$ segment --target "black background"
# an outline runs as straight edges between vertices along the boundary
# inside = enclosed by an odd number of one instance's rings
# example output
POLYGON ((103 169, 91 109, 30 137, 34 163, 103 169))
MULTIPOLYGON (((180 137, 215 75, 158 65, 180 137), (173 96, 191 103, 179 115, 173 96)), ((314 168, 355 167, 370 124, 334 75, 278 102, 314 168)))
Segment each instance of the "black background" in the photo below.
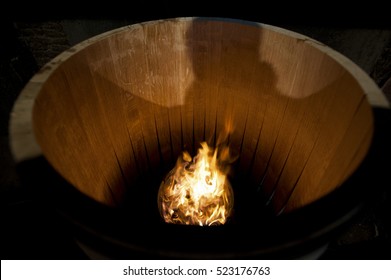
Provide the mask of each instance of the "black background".
MULTIPOLYGON (((326 3, 312 3, 312 10, 308 10, 308 4, 303 5, 304 9, 295 3, 278 5, 274 8, 266 8, 260 3, 254 9, 257 15, 249 16, 238 15, 238 4, 225 4, 232 12, 212 11, 204 13, 208 6, 200 2, 182 3, 188 6, 184 12, 174 12, 178 5, 166 3, 160 7, 152 5, 154 11, 159 11, 158 15, 141 16, 138 12, 139 8, 130 6, 126 12, 119 5, 112 5, 108 8, 99 9, 95 12, 83 13, 66 7, 61 15, 49 12, 29 12, 29 6, 15 7, 10 10, 2 9, 3 16, 0 25, 0 33, 2 37, 0 44, 0 157, 1 233, 0 247, 1 259, 84 259, 88 258, 73 240, 71 232, 60 220, 55 212, 48 211, 35 191, 21 185, 16 173, 8 145, 8 122, 12 106, 22 88, 41 66, 34 54, 34 50, 24 39, 18 26, 35 25, 45 22, 68 20, 94 20, 102 22, 123 20, 128 24, 149 20, 182 16, 206 16, 236 18, 266 23, 301 32, 332 46, 338 50, 338 38, 342 31, 378 30, 387 31, 391 30, 391 21, 385 7, 368 3, 358 11, 356 7, 350 6, 346 9, 326 3)), ((368 202, 364 209, 349 225, 343 234, 331 242, 326 252, 322 255, 321 259, 390 259, 391 244, 390 192, 386 187, 383 192, 368 202)), ((391 39, 385 46, 370 74, 380 88, 391 75, 391 39)), ((389 161, 383 164, 389 165, 389 161)), ((368 49, 363 51, 372 52, 368 49)))

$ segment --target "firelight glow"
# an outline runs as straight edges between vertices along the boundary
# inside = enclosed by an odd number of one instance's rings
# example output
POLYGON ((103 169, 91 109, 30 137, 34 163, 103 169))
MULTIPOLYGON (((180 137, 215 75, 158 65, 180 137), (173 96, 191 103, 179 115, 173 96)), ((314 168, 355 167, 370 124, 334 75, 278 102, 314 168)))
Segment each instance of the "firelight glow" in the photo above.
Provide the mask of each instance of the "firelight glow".
POLYGON ((211 148, 203 141, 197 155, 193 158, 185 151, 181 157, 179 157, 175 168, 170 171, 162 182, 160 186, 158 197, 159 210, 161 215, 166 223, 206 226, 225 224, 233 209, 233 192, 231 187, 227 178, 227 172, 223 172, 221 166, 221 162, 228 157, 229 153, 227 146, 220 150, 211 148))

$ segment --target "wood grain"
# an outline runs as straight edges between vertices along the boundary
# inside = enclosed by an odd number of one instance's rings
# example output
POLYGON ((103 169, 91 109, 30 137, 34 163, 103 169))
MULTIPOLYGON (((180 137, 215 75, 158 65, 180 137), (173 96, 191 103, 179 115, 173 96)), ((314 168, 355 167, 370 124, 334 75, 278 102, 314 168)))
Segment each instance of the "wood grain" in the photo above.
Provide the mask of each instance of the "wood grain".
POLYGON ((134 188, 151 187, 137 184, 141 180, 171 166, 184 149, 194 154, 202 140, 212 145, 227 143, 237 157, 236 172, 250 177, 250 181, 257 186, 262 184, 262 190, 276 213, 291 211, 308 204, 331 192, 352 174, 364 157, 370 145, 373 128, 372 106, 388 107, 381 92, 369 77, 350 61, 326 46, 302 35, 268 25, 223 19, 191 18, 179 18, 137 24, 117 29, 90 39, 61 54, 38 73, 25 88, 15 106, 11 126, 11 134, 13 153, 18 162, 41 152, 60 174, 86 195, 107 205, 121 205, 124 196, 134 188), (32 143, 26 147, 26 139, 32 143))

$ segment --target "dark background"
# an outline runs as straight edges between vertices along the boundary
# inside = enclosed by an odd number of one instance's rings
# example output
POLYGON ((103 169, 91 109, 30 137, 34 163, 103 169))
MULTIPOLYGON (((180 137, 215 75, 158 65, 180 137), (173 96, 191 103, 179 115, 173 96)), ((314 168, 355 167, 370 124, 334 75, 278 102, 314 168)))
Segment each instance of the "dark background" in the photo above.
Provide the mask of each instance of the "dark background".
MULTIPOLYGON (((69 231, 60 221, 55 213, 47 210, 35 191, 24 187, 20 183, 15 170, 8 144, 8 123, 13 104, 21 90, 28 81, 37 71, 58 54, 70 47, 90 37, 115 28, 142 21, 190 15, 171 13, 167 7, 161 12, 166 16, 100 16, 96 14, 92 16, 38 16, 15 14, 6 15, 0 23, 0 33, 2 37, 0 44, 0 191, 1 213, 1 259, 84 259, 88 258, 79 248, 73 240, 69 231)), ((271 24, 301 33, 324 43, 348 57, 372 77, 379 87, 383 87, 387 97, 391 102, 391 90, 384 87, 391 74, 391 22, 381 7, 376 9, 369 8, 359 14, 352 9, 347 17, 343 12, 334 14, 304 13, 287 13, 285 17, 272 12, 259 11, 258 16, 237 16, 219 13, 206 16, 237 18, 271 24)), ((391 231, 391 206, 390 191, 385 187, 380 194, 369 200, 365 207, 349 225, 343 233, 331 242, 321 259, 390 259, 391 245, 390 237, 391 231)))

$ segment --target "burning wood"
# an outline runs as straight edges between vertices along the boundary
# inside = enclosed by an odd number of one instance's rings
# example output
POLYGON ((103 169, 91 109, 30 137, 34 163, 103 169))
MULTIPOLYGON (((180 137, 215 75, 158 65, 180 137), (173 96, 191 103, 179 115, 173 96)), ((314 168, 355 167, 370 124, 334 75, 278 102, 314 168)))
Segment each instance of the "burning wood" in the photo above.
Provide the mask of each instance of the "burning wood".
POLYGON ((203 141, 197 155, 193 158, 185 151, 181 157, 179 157, 175 168, 170 171, 162 182, 160 186, 158 197, 159 210, 161 215, 167 223, 205 226, 206 225, 222 225, 226 223, 228 217, 232 214, 233 204, 233 192, 227 177, 227 170, 223 171, 223 164, 229 155, 229 149, 225 147, 220 150, 211 148, 203 141))

